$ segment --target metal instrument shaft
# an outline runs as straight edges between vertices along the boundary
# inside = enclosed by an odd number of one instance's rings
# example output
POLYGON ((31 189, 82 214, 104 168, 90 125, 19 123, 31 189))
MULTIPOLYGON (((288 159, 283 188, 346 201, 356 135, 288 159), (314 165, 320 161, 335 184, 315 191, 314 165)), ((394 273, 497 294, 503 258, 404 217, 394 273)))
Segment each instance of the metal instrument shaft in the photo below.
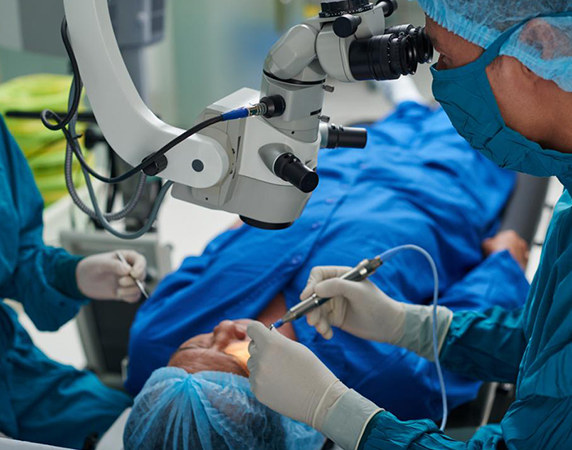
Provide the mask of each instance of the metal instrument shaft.
MULTIPOLYGON (((312 296, 289 309, 288 311, 281 319, 270 325, 270 330, 279 328, 283 325, 298 319, 304 316, 311 311, 321 306, 332 299, 329 298, 322 298, 314 294, 312 296)), ((374 273, 384 262, 378 257, 371 259, 365 259, 355 267, 339 278, 345 280, 359 282, 365 280, 374 273)))
MULTIPOLYGON (((149 297, 148 293, 147 293, 143 284, 141 281, 135 278, 130 275, 130 276, 134 281, 141 293, 145 299, 148 299, 149 297)), ((121 252, 117 251, 116 254, 121 263, 125 264, 129 266, 130 266, 123 255, 122 256, 121 252)))

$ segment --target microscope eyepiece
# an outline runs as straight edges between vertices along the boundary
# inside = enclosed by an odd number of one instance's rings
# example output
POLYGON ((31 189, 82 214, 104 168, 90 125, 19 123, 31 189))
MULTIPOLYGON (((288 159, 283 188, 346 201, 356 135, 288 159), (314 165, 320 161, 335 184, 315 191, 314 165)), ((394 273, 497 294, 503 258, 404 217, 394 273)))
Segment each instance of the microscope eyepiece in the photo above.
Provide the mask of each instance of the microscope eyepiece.
POLYGON ((378 0, 376 4, 376 5, 380 5, 381 4, 384 14, 385 18, 390 16, 397 10, 398 6, 397 0, 378 0))
POLYGON ((410 24, 405 24, 388 28, 384 33, 392 34, 396 33, 410 36, 413 40, 417 56, 417 61, 419 64, 423 64, 431 62, 433 58, 433 46, 426 32, 425 27, 416 27, 410 24))
POLYGON ((389 33, 382 35, 366 39, 356 40, 350 45, 349 56, 350 68, 355 80, 387 80, 396 79, 403 75, 410 75, 416 72, 418 65, 418 58, 414 40, 410 35, 402 33, 389 33))
POLYGON ((337 126, 333 124, 329 125, 325 125, 319 129, 322 135, 322 148, 332 149, 339 148, 365 148, 368 141, 368 134, 366 129, 362 128, 337 126))
POLYGON ((309 168, 292 153, 284 153, 274 162, 274 172, 277 176, 290 183, 304 193, 309 193, 314 191, 317 187, 319 183, 319 177, 317 173, 309 168))

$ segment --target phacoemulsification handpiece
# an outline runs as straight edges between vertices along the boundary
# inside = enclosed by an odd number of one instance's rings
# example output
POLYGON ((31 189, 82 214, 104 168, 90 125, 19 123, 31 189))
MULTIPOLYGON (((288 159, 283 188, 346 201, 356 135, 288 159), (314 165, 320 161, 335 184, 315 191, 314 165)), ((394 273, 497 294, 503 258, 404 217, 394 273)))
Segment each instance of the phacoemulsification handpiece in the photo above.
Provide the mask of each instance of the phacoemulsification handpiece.
MULTIPOLYGON (((271 330, 279 328, 285 324, 301 318, 313 310, 321 306, 330 300, 330 298, 322 298, 314 294, 312 296, 289 309, 287 313, 280 319, 271 325, 270 326, 271 330)), ((383 263, 380 257, 378 257, 371 259, 365 259, 355 267, 340 277, 340 279, 358 282, 365 280, 374 273, 383 263)))

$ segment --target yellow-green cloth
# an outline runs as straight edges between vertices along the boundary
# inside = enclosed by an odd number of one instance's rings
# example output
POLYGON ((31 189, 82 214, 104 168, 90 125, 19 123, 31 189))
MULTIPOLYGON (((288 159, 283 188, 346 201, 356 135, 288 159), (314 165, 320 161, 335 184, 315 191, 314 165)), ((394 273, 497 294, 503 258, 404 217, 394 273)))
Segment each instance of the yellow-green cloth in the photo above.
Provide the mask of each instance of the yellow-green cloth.
MULTIPOLYGON (((64 174, 64 166, 66 143, 62 133, 49 130, 43 126, 40 120, 18 119, 6 119, 7 125, 26 157, 33 172, 35 180, 40 190, 46 207, 67 195, 64 174)), ((41 111, 45 109, 50 109, 56 111, 67 111, 68 97, 72 77, 52 74, 35 74, 14 79, 0 85, 0 114, 4 114, 8 111, 41 111)), ((83 184, 82 176, 76 176, 75 180, 78 187, 83 184)), ((74 173, 80 175, 78 162, 74 161, 74 173)), ((78 127, 78 132, 84 132, 81 123, 78 127)))

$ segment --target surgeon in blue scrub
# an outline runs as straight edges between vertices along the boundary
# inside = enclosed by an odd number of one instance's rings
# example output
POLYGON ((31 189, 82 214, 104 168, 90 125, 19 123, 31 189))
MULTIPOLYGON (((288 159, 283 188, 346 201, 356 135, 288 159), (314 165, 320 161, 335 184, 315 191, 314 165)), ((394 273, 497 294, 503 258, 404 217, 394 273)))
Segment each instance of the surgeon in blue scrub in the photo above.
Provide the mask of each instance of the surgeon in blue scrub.
MULTIPOLYGON (((572 449, 572 185, 572 3, 568 0, 419 0, 427 15, 427 30, 441 56, 433 69, 435 98, 442 104, 458 132, 478 150, 502 167, 538 176, 557 176, 565 188, 547 235, 540 264, 526 306, 510 312, 497 307, 485 312, 454 312, 440 306, 437 316, 440 362, 447 369, 476 379, 516 384, 516 398, 500 424, 481 427, 469 442, 455 442, 428 420, 404 422, 341 383, 308 349, 255 322, 249 328, 251 358, 248 363, 251 386, 258 399, 274 410, 315 427, 345 449, 572 449)), ((433 356, 430 307, 398 303, 369 281, 356 283, 338 279, 348 268, 320 267, 314 269, 301 299, 313 293, 334 299, 308 316, 308 321, 328 340, 337 327, 361 338, 398 345, 431 360, 433 356)))
MULTIPOLYGON (((145 258, 136 252, 122 251, 128 264, 121 264, 114 252, 83 258, 72 256, 63 250, 46 246, 42 240, 43 225, 42 220, 43 202, 25 158, 0 118, 0 297, 19 301, 38 329, 45 331, 55 331, 75 316, 81 307, 90 300, 121 300, 135 303, 141 296, 133 278, 144 280, 146 268, 145 258)), ((51 360, 38 349, 18 321, 16 313, 4 302, 0 300, 0 433, 15 439, 81 449, 87 436, 104 433, 131 402, 130 397, 123 393, 105 387, 94 374, 63 365, 51 360)))

